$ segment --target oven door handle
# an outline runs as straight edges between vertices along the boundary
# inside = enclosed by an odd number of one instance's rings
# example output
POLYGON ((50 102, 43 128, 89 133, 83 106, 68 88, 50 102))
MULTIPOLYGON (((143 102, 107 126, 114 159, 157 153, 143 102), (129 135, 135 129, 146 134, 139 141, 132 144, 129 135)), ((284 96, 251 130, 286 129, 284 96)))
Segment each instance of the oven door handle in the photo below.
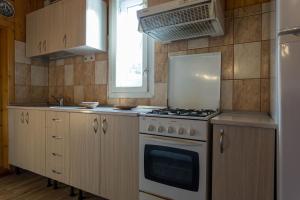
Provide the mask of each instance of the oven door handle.
POLYGON ((169 144, 183 146, 202 146, 201 141, 188 141, 184 139, 179 139, 173 138, 163 139, 153 136, 148 136, 146 137, 145 138, 145 139, 158 142, 166 144, 169 144))

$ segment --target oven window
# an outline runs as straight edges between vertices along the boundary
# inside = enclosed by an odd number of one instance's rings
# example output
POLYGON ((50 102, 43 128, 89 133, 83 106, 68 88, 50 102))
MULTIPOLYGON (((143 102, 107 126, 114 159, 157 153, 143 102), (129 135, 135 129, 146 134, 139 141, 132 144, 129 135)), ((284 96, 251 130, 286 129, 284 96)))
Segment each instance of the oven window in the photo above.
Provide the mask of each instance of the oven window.
POLYGON ((199 185, 199 155, 195 152, 182 149, 153 145, 145 145, 144 160, 144 164, 145 178, 156 182, 175 187, 192 191, 198 191, 199 185))

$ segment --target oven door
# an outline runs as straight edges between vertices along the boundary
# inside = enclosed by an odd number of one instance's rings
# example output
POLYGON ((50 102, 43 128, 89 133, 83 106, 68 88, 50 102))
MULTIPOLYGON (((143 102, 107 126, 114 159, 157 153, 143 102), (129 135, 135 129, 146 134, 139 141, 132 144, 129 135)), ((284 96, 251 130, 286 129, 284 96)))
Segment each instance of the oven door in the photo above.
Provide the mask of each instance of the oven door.
POLYGON ((207 152, 207 146, 206 142, 196 141, 159 136, 155 136, 140 134, 140 190, 148 193, 175 200, 206 200, 206 184, 207 152))

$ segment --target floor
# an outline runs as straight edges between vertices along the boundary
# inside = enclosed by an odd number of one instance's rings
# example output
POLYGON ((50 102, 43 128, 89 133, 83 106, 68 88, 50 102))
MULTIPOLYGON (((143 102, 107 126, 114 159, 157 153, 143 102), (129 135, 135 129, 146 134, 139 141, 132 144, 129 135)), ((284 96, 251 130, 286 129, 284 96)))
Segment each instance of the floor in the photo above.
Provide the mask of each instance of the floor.
MULTIPOLYGON (((26 172, 24 172, 19 175, 10 175, 0 178, 0 200, 75 200, 79 197, 69 197, 70 187, 67 186, 60 183, 58 189, 55 190, 51 187, 47 187, 47 179, 43 177, 26 172)), ((89 194, 84 193, 84 199, 93 200, 104 200, 104 199, 93 196, 89 194)), ((76 190, 76 195, 78 192, 76 190)))

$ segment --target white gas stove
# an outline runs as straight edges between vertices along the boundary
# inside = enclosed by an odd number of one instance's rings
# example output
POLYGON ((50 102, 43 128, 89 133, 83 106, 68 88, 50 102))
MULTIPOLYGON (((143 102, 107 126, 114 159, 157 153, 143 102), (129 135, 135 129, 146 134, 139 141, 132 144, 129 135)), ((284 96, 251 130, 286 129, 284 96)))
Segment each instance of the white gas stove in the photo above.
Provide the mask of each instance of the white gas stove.
MULTIPOLYGON (((153 195, 153 200, 157 197, 164 199, 181 200, 207 200, 207 194, 208 186, 207 182, 208 164, 208 143, 210 130, 209 125, 209 120, 218 114, 220 98, 220 77, 221 57, 220 53, 214 53, 210 54, 203 54, 188 56, 175 56, 170 58, 168 90, 168 100, 169 108, 153 110, 147 113, 141 114, 140 119, 140 177, 139 181, 141 194, 153 195)), ((141 200, 150 200, 142 197, 146 195, 141 195, 141 200)))

